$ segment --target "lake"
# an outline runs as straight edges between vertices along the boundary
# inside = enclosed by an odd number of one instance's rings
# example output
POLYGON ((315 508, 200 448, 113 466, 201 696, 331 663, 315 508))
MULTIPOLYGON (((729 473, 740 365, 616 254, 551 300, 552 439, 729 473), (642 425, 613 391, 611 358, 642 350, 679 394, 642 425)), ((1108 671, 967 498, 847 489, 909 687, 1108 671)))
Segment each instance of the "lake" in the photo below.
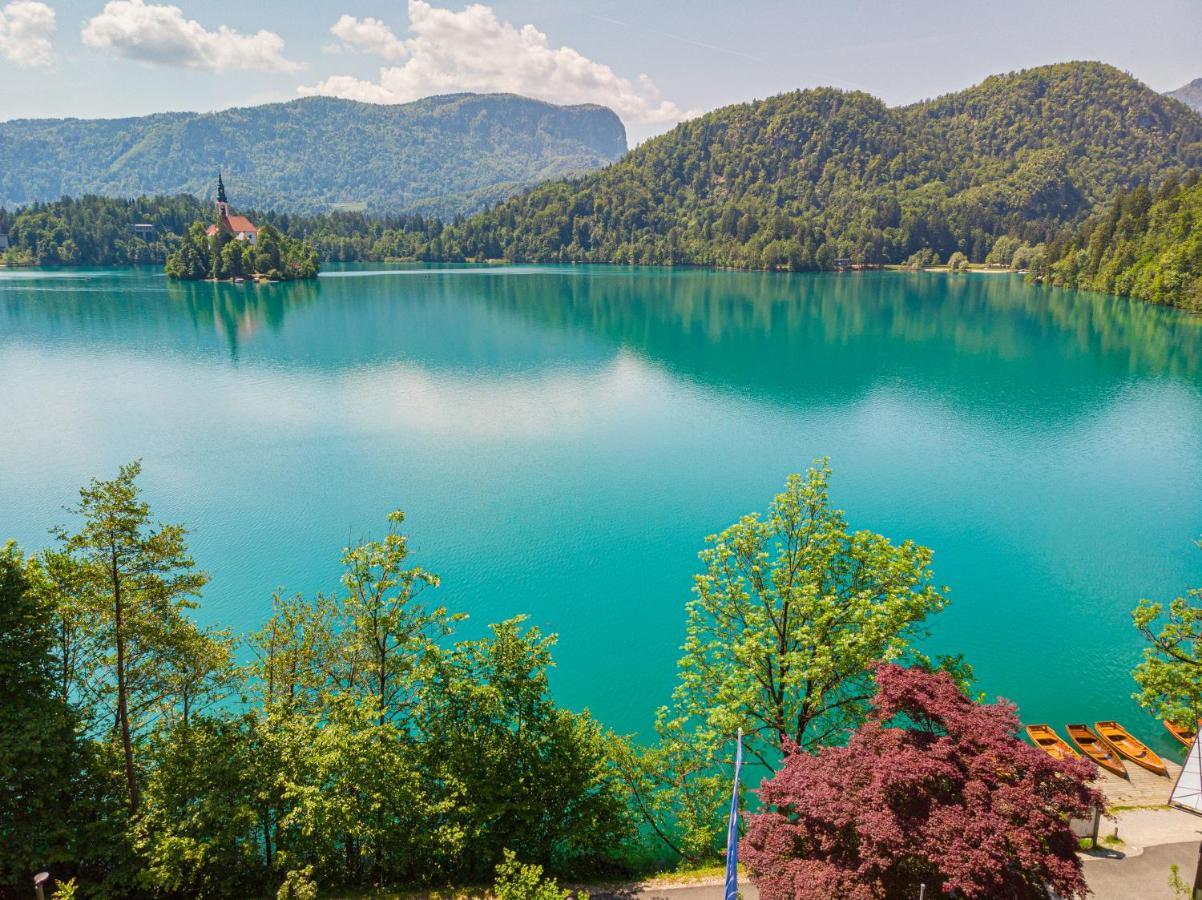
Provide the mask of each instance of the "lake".
POLYGON ((341 546, 383 531, 388 510, 404 509, 416 561, 443 576, 442 601, 471 615, 464 636, 517 613, 560 635, 554 684, 558 698, 623 732, 645 732, 672 689, 687 600, 705 536, 768 504, 790 473, 830 456, 833 498, 854 525, 933 547, 936 579, 951 588, 951 608, 933 619, 928 651, 965 653, 983 691, 1015 700, 1027 721, 1119 719, 1162 750, 1173 746, 1133 702, 1130 672, 1142 653, 1129 613, 1141 596, 1166 600, 1202 582, 1202 554, 1192 542, 1202 533, 1202 319, 1115 298, 1027 287, 1014 275, 873 274, 799 275, 589 267, 409 268, 340 269, 312 283, 271 286, 172 284, 155 270, 0 271, 0 534, 39 548, 85 481, 141 456, 146 494, 160 519, 188 523, 194 555, 212 577, 197 616, 247 633, 265 621, 274 591, 336 590, 341 546))

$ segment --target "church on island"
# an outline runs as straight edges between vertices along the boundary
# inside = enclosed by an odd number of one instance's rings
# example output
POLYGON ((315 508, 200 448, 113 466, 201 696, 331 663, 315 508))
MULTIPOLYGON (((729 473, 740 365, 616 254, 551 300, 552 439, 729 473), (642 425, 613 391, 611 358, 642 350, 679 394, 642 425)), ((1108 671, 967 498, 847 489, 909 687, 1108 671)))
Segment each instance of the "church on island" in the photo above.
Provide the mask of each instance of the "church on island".
POLYGON ((209 226, 207 230, 208 236, 213 237, 220 231, 224 231, 232 235, 236 240, 245 241, 252 245, 256 243, 259 229, 245 216, 231 214, 221 174, 219 171, 217 199, 217 222, 209 226))

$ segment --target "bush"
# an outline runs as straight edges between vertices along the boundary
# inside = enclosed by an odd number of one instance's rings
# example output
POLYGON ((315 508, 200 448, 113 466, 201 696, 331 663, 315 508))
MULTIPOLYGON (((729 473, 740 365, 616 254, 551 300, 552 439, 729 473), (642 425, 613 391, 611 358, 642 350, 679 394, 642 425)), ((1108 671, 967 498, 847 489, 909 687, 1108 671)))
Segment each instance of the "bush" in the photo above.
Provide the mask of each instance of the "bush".
MULTIPOLYGON (((571 890, 560 889, 554 879, 542 877, 542 867, 537 865, 524 865, 518 861, 513 851, 506 849, 504 853, 504 860, 496 867, 496 879, 493 889, 494 900, 571 900, 573 894, 571 890)), ((585 891, 576 894, 577 900, 587 900, 588 895, 585 891)))
POLYGON ((317 900, 318 888, 312 878, 313 866, 307 866, 301 869, 295 869, 288 872, 276 895, 277 900, 317 900))

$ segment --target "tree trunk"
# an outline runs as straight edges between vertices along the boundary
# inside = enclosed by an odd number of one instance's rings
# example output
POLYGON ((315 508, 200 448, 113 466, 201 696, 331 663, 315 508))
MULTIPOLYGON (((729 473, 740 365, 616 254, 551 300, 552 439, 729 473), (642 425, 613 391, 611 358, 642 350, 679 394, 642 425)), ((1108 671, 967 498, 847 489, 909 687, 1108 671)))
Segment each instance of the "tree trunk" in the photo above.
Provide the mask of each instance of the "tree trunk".
POLYGON ((111 572, 114 602, 118 705, 118 722, 121 738, 130 809, 131 814, 136 814, 139 806, 139 797, 133 758, 131 733, 128 712, 127 689, 125 665, 125 647, 124 612, 120 578, 114 553, 112 557, 111 572))
POLYGON ((265 807, 262 817, 262 825, 264 845, 265 864, 269 874, 272 869, 273 861, 273 852, 271 826, 270 810, 265 807))

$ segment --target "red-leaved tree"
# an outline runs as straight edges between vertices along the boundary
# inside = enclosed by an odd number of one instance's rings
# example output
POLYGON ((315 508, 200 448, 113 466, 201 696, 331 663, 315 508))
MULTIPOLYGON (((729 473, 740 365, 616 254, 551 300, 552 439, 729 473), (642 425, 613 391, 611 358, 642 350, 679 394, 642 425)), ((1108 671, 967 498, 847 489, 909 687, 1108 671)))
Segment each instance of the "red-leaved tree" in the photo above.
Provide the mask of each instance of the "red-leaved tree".
POLYGON ((846 747, 828 747, 812 755, 793 750, 778 773, 760 787, 765 811, 751 816, 741 852, 763 900, 872 900, 919 897, 919 884, 926 883, 928 898, 943 895, 992 900, 1084 896, 1087 891, 1069 818, 1083 816, 1103 798, 1087 784, 1096 774, 1093 764, 1081 759, 1059 762, 1019 739, 1016 709, 1005 701, 983 706, 967 698, 948 675, 884 664, 876 670, 877 690, 870 719, 855 732, 846 747))

